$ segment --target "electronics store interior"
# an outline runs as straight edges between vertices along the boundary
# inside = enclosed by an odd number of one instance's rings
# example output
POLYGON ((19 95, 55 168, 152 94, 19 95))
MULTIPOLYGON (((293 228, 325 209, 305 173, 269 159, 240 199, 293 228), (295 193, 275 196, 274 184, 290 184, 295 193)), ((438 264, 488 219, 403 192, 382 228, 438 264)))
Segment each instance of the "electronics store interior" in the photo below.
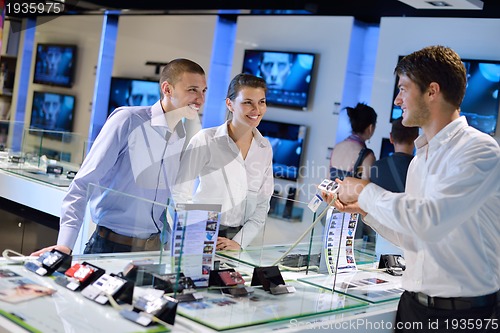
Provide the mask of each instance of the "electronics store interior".
MULTIPOLYGON (((330 188, 330 162, 334 146, 353 134, 346 108, 365 102, 377 112, 376 128, 365 143, 377 160, 395 153, 390 139, 391 125, 403 112, 393 104, 398 91, 394 68, 402 57, 428 45, 446 45, 458 52, 467 68, 468 85, 461 111, 471 125, 499 141, 498 129, 500 74, 500 43, 494 43, 491 31, 500 31, 500 5, 494 1, 460 1, 466 8, 427 8, 419 0, 337 1, 329 5, 319 1, 256 1, 244 8, 234 8, 234 2, 220 1, 197 10, 193 3, 171 5, 152 1, 121 1, 118 9, 114 1, 41 1, 30 11, 5 0, 2 21, 0 66, 0 251, 0 328, 10 332, 271 332, 300 332, 313 329, 344 331, 392 331, 390 325, 394 320, 406 267, 402 250, 370 229, 358 213, 343 213, 326 203, 321 191, 330 188), (86 205, 79 208, 83 220, 71 254, 53 248, 36 257, 32 253, 57 244, 63 200, 112 111, 121 106, 150 106, 161 100, 160 71, 170 60, 187 57, 205 69, 207 89, 204 103, 196 117, 182 119, 187 142, 202 129, 219 126, 227 120, 226 92, 233 77, 244 72, 267 79, 267 111, 256 127, 272 148, 272 187, 257 229, 241 229, 239 249, 218 249, 217 243, 226 227, 221 222, 226 214, 217 200, 175 204, 173 197, 153 199, 94 183, 86 184, 86 205), (97 229, 92 213, 104 209, 93 199, 106 196, 108 204, 129 201, 133 207, 146 206, 161 210, 161 245, 153 250, 83 254, 87 243, 97 229), (283 62, 269 67, 270 80, 261 62, 269 55, 283 62), (482 3, 481 9, 470 7, 471 3, 482 3), (134 95, 131 87, 143 90, 134 95)), ((244 214, 254 202, 235 193, 230 199, 244 214)), ((131 224, 150 218, 137 214, 128 218, 131 224)), ((105 184, 120 183, 118 176, 105 184)))

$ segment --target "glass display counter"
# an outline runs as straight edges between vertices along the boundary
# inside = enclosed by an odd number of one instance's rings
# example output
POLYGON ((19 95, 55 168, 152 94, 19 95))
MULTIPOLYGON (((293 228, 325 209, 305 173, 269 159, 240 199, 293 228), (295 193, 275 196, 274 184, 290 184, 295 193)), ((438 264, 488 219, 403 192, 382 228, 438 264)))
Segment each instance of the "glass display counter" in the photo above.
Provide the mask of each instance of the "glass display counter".
MULTIPOLYGON (((119 314, 119 310, 109 305, 100 305, 84 297, 81 292, 68 290, 55 282, 60 273, 56 273, 51 277, 39 276, 19 265, 10 265, 3 258, 0 262, 0 290, 6 285, 5 281, 20 278, 25 278, 38 285, 56 290, 54 294, 18 303, 11 303, 0 300, 0 313, 3 317, 30 332, 68 332, 95 332, 99 331, 118 332, 214 332, 218 331, 237 332, 266 332, 276 329, 285 332, 302 332, 319 325, 339 328, 344 321, 347 328, 350 321, 361 321, 378 320, 382 314, 386 321, 391 321, 397 304, 396 300, 376 304, 339 292, 333 292, 325 286, 324 276, 317 275, 316 281, 304 276, 304 280, 287 278, 287 272, 283 274, 286 283, 294 287, 296 292, 280 295, 273 295, 259 287, 254 287, 254 292, 244 297, 234 297, 223 294, 219 289, 205 288, 196 289, 203 298, 196 301, 179 303, 177 307, 177 315, 173 326, 156 325, 145 327, 125 319, 119 314)), ((73 263, 87 262, 102 268, 108 273, 120 273, 133 261, 160 263, 162 260, 159 251, 73 256, 73 263)), ((252 268, 235 261, 229 260, 230 264, 243 273, 247 286, 252 279, 252 268)), ((150 290, 151 286, 134 286, 134 299, 150 290)), ((357 283, 357 278, 343 283, 357 283)), ((227 260, 227 258, 215 256, 219 259, 227 260)), ((360 280, 374 277, 360 277, 360 280)))
POLYGON ((5 141, 2 152, 0 152, 0 168, 8 172, 16 174, 38 181, 61 187, 68 187, 82 163, 86 146, 85 140, 80 135, 73 133, 33 129, 23 128, 21 123, 7 123, 10 133, 22 132, 22 142, 19 148, 13 141, 14 139, 9 136, 9 139, 5 141))
MULTIPOLYGON (((28 279, 33 283, 53 290, 50 295, 16 303, 0 299, 0 315, 29 331, 72 332, 106 331, 113 332, 214 332, 218 331, 241 332, 266 332, 277 329, 283 332, 300 332, 309 330, 316 321, 333 325, 363 318, 364 322, 372 320, 392 322, 400 292, 399 280, 376 270, 364 271, 355 268, 348 272, 335 271, 324 273, 326 262, 332 258, 327 252, 336 246, 344 251, 352 250, 359 267, 366 265, 372 267, 375 259, 371 245, 365 242, 355 252, 356 243, 341 235, 350 226, 351 215, 336 216, 343 221, 337 230, 331 228, 333 216, 326 213, 331 209, 325 206, 316 213, 310 211, 305 203, 294 201, 292 206, 302 213, 300 220, 267 218, 261 234, 252 239, 251 245, 241 250, 229 251, 216 251, 216 243, 220 222, 221 207, 213 204, 176 204, 168 198, 165 202, 152 201, 91 184, 88 191, 82 242, 86 242, 95 229, 94 221, 105 220, 112 225, 109 209, 124 209, 116 223, 126 230, 143 229, 148 235, 158 230, 161 241, 158 250, 137 252, 90 255, 75 255, 71 264, 92 265, 109 275, 121 277, 133 285, 133 292, 127 304, 101 305, 86 297, 85 289, 73 291, 60 281, 65 279, 64 271, 50 276, 39 276, 21 265, 10 265, 4 259, 0 264, 0 294, 21 279, 28 279), (136 305, 144 295, 158 294, 166 294, 178 300, 174 325, 155 324, 145 327, 124 318, 120 313, 136 305), (222 281, 223 271, 235 271, 241 277, 234 288, 227 284, 221 285, 214 283, 212 273, 222 281), (271 279, 263 270, 271 268, 278 272, 278 280, 271 279), (274 287, 281 286, 284 293, 272 292, 266 283, 274 287), (236 287, 246 292, 241 295, 231 293, 236 287), (165 288, 167 276, 173 289, 165 288), (183 296, 190 293, 197 294, 186 300, 183 296)), ((288 199, 278 198, 286 207, 288 199)))

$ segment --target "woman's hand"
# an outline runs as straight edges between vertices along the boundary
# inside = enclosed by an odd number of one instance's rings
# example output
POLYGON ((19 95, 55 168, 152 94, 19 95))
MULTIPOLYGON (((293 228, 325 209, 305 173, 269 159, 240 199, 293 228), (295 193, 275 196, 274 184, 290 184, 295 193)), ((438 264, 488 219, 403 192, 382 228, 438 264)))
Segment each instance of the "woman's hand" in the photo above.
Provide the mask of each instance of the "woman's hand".
POLYGON ((218 237, 217 239, 217 243, 216 250, 239 250, 241 249, 241 245, 234 241, 224 237, 218 237))

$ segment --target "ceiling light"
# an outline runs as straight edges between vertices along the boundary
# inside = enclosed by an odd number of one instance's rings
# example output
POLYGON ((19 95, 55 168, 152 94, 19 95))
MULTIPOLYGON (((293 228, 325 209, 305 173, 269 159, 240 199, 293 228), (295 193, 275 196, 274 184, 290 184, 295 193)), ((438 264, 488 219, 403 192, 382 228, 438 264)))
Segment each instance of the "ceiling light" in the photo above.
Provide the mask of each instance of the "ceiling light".
POLYGON ((440 10, 438 9, 450 10, 454 9, 461 10, 483 10, 483 1, 479 0, 445 0, 441 1, 421 0, 397 0, 417 9, 429 9, 440 10))

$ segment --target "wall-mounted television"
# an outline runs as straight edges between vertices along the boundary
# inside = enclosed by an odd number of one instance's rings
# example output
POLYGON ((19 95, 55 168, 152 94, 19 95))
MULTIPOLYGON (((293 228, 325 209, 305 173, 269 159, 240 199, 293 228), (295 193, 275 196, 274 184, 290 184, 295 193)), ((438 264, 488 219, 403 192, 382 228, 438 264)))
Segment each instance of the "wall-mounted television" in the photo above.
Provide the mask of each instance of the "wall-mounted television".
POLYGON ((292 124, 273 121, 262 120, 257 127, 261 134, 270 141, 273 151, 273 173, 275 178, 290 180, 294 181, 298 179, 300 171, 301 158, 303 154, 305 136, 307 128, 303 125, 292 124))
POLYGON ((72 95, 56 93, 35 91, 33 97, 32 110, 31 114, 30 129, 37 129, 53 131, 70 132, 73 130, 73 121, 75 109, 75 96, 72 95))
POLYGON ((158 80, 129 78, 123 77, 112 77, 110 88, 108 110, 108 115, 118 107, 123 106, 143 106, 152 105, 160 99, 160 88, 158 80))
POLYGON ((299 109, 306 110, 309 98, 315 60, 315 54, 303 52, 288 52, 264 50, 245 50, 243 64, 242 72, 256 75, 265 79, 267 83, 268 91, 266 97, 269 105, 281 106, 299 109))
MULTIPOLYGON (((469 125, 483 132, 493 136, 496 132, 496 127, 500 110, 499 98, 500 82, 500 61, 471 59, 462 59, 467 72, 467 86, 465 95, 461 105, 461 109, 460 114, 466 116, 469 125)), ((401 109, 393 104, 391 115, 391 122, 402 115, 401 109)), ((396 84, 393 97, 393 102, 399 91, 396 78, 396 84)), ((403 58, 400 55, 399 59, 403 58)))
POLYGON ((389 138, 382 138, 381 146, 380 155, 379 159, 383 159, 381 158, 392 156, 390 155, 394 154, 394 145, 391 143, 389 138))
POLYGON ((491 135, 495 135, 499 112, 500 69, 500 61, 481 60, 473 59, 462 59, 464 63, 467 73, 467 84, 466 93, 462 102, 460 114, 466 116, 469 125, 483 132, 491 135))
POLYGON ((65 87, 72 87, 74 80, 74 76, 76 63, 77 49, 77 45, 50 44, 48 43, 38 43, 36 49, 36 56, 33 83, 34 83, 65 87))

